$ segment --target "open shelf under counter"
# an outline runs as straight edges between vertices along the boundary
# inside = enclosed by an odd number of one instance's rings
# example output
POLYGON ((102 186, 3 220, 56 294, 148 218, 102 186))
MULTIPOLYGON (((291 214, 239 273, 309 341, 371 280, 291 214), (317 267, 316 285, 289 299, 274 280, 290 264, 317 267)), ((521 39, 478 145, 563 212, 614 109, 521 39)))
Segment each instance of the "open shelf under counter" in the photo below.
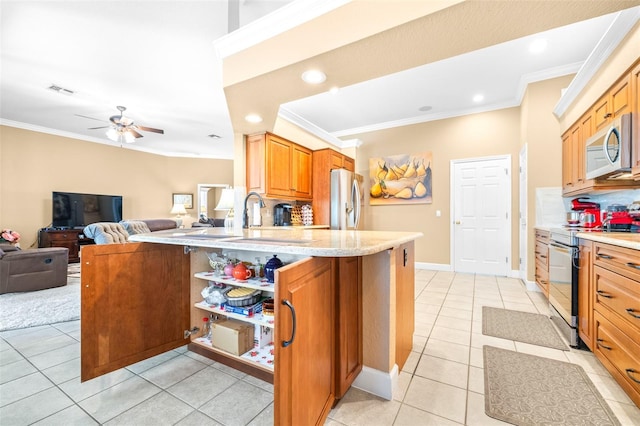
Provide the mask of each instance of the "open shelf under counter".
POLYGON ((217 276, 214 272, 208 271, 210 272, 199 272, 194 274, 195 277, 201 279, 230 285, 243 287, 270 292, 275 292, 274 283, 270 283, 263 279, 250 278, 247 280, 236 280, 235 278, 222 276, 217 276))
POLYGON ((252 316, 247 316, 229 312, 219 308, 211 307, 204 302, 197 302, 194 306, 199 309, 226 316, 226 317, 253 324, 267 327, 274 328, 274 316, 266 316, 259 313, 255 314, 252 316))
POLYGON ((269 352, 273 352, 269 349, 274 347, 273 345, 269 345, 261 349, 255 348, 239 356, 216 348, 211 345, 211 341, 206 338, 200 337, 191 341, 192 344, 205 348, 209 351, 220 354, 235 360, 269 373, 273 374, 274 370, 273 363, 273 355, 269 352), (260 355, 267 352, 271 355, 263 359, 260 355), (267 361, 271 359, 271 363, 267 361))

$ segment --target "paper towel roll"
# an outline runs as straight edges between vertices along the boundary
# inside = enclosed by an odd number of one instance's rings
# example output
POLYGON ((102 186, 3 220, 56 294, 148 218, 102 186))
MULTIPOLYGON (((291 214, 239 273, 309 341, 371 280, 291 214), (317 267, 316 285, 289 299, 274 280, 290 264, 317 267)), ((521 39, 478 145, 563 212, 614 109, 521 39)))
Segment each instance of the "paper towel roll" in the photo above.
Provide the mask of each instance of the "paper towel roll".
POLYGON ((261 211, 259 203, 255 203, 254 205, 252 221, 252 226, 262 226, 261 211))

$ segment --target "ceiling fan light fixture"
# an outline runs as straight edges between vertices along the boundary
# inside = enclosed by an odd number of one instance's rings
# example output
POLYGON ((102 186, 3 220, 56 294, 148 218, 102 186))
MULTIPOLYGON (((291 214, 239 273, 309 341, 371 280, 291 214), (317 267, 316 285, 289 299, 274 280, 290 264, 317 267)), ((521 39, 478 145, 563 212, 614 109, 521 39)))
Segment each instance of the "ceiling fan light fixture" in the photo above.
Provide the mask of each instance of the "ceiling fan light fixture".
POLYGON ((112 127, 110 127, 105 133, 108 138, 109 139, 115 142, 118 142, 119 138, 118 132, 112 127))
POLYGON ((126 143, 132 143, 134 142, 136 138, 135 137, 132 133, 128 131, 125 131, 122 133, 124 137, 126 143))

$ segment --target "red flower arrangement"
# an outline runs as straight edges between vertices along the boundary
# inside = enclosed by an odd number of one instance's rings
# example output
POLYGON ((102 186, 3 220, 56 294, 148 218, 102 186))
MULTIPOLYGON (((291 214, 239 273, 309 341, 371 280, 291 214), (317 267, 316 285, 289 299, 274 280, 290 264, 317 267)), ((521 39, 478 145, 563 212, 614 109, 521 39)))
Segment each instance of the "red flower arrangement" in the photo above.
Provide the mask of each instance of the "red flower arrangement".
POLYGON ((19 242, 20 238, 20 234, 17 232, 13 231, 9 229, 3 229, 0 235, 0 242, 7 242, 13 244, 19 242))

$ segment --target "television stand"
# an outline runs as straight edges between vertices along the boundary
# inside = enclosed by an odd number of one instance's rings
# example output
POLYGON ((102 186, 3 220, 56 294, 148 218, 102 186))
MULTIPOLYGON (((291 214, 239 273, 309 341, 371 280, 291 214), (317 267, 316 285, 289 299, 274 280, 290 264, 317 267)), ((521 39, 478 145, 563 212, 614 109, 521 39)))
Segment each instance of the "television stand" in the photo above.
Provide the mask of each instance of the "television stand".
POLYGON ((39 232, 38 240, 40 248, 57 247, 65 247, 69 249, 68 258, 68 263, 78 263, 80 260, 80 249, 82 245, 94 244, 94 241, 83 234, 83 229, 70 229, 48 228, 42 228, 39 232))

